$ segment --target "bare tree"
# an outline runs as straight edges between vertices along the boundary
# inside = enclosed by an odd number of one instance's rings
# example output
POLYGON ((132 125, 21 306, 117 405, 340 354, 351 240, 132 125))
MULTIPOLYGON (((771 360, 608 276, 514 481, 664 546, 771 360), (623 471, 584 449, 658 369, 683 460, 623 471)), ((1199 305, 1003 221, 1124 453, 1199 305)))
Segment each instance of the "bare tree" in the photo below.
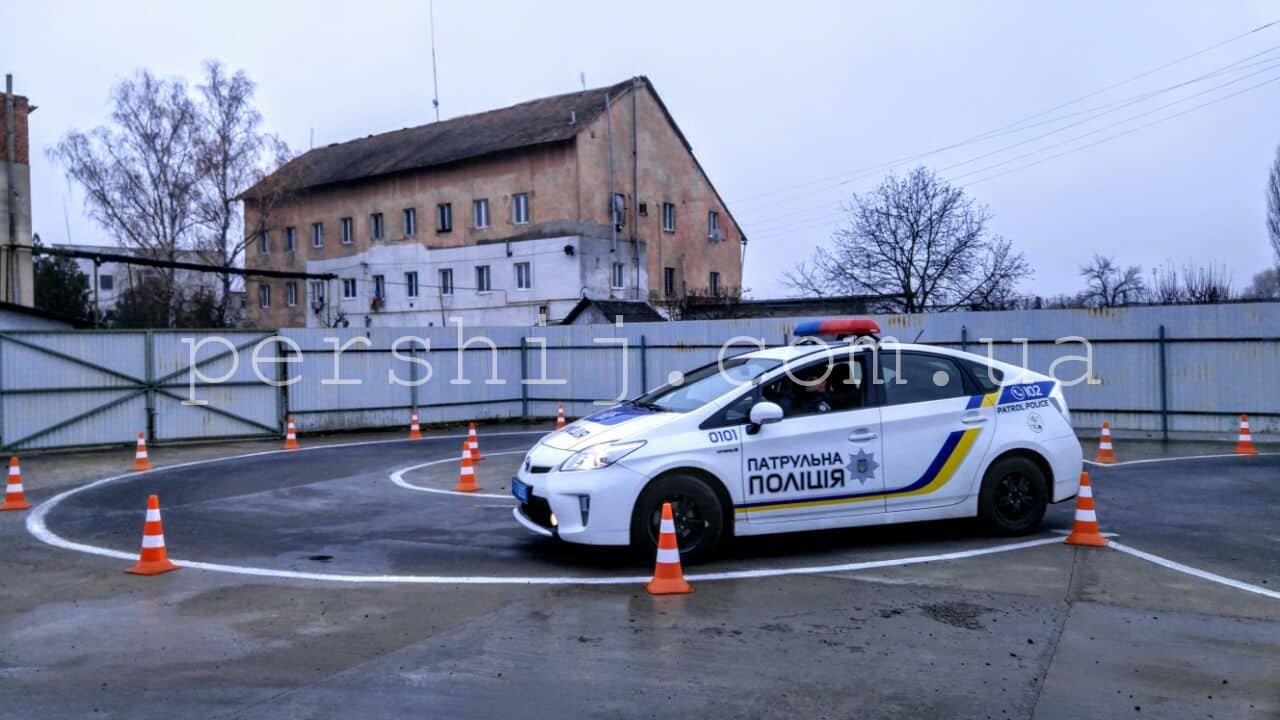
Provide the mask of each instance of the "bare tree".
MULTIPOLYGON (((197 126, 196 111, 182 80, 163 80, 144 70, 114 87, 111 97, 110 125, 97 127, 86 133, 74 130, 66 134, 49 152, 52 157, 63 164, 69 177, 84 189, 86 213, 117 239, 151 257, 174 261, 179 250, 190 241, 195 221, 193 210, 198 170, 197 126)), ((175 271, 170 267, 162 273, 163 281, 160 295, 170 327, 176 322, 177 307, 174 298, 175 271)))
MULTIPOLYGON (((291 156, 287 146, 277 138, 262 132, 260 114, 253 105, 254 84, 242 70, 230 75, 218 61, 205 61, 203 82, 198 88, 200 95, 196 105, 198 124, 199 175, 194 212, 203 232, 197 247, 206 255, 206 261, 227 269, 238 266, 247 245, 261 237, 268 227, 260 206, 274 196, 266 187, 255 201, 259 207, 258 224, 247 233, 243 227, 240 194, 262 181, 270 171, 284 164, 291 156)), ((216 307, 218 325, 228 325, 232 275, 224 272, 220 276, 222 292, 216 307)))
POLYGON ((891 175, 867 195, 854 195, 844 208, 848 214, 847 224, 833 235, 831 247, 818 248, 809 262, 803 262, 785 274, 783 282, 801 293, 818 296, 865 294, 882 295, 882 299, 872 303, 876 311, 915 313, 927 310, 988 309, 1006 306, 1014 300, 1014 284, 1032 274, 1023 254, 1013 251, 1010 241, 988 233, 989 212, 958 187, 953 187, 922 166, 903 178, 891 175))
POLYGON ((1148 290, 1152 302, 1159 304, 1180 304, 1185 302, 1186 298, 1176 269, 1171 263, 1164 268, 1152 268, 1152 282, 1148 290))
POLYGON ((1183 269, 1182 293, 1187 303, 1196 304, 1207 304, 1227 302, 1232 299, 1232 282, 1230 274, 1224 265, 1194 266, 1189 263, 1183 269))
POLYGON ((1080 295, 1084 305, 1095 307, 1115 307, 1142 301, 1147 294, 1140 267, 1135 265, 1124 268, 1119 267, 1113 258, 1095 254, 1089 263, 1081 267, 1080 274, 1086 279, 1087 287, 1080 295))
POLYGON ((1276 157, 1270 170, 1266 194, 1268 207, 1267 220, 1267 225, 1269 236, 1277 262, 1280 263, 1280 148, 1277 148, 1276 157))

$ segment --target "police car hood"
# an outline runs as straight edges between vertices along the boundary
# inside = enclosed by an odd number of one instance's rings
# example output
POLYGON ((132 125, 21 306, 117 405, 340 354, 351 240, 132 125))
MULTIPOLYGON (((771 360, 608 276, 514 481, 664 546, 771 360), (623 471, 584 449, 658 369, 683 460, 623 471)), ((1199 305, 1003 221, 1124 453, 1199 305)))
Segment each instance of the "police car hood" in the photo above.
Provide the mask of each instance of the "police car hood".
POLYGON ((682 416, 677 413, 657 411, 631 405, 618 405, 578 420, 542 439, 542 445, 561 450, 576 451, 595 444, 646 436, 652 430, 682 416))

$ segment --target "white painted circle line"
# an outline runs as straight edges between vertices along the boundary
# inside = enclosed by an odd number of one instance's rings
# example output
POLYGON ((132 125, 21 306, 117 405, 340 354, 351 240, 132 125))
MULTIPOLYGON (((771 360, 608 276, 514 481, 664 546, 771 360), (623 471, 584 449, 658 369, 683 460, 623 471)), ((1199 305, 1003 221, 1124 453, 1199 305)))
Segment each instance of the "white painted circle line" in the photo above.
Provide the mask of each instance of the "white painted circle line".
MULTIPOLYGON (((476 585, 617 585, 646 583, 651 576, 580 577, 566 576, 449 576, 427 575, 368 575, 310 572, 204 562, 171 557, 173 561, 183 567, 237 575, 340 583, 476 585)), ((103 478, 62 492, 41 503, 31 510, 26 519, 27 530, 37 539, 52 546, 93 555, 131 561, 137 561, 138 554, 68 540, 50 530, 46 523, 47 514, 62 501, 78 493, 116 481, 138 477, 157 472, 286 452, 299 452, 312 449, 358 446, 408 440, 390 440, 347 443, 303 448, 294 451, 272 450, 218 458, 210 458, 165 466, 148 471, 127 473, 103 478)), ((686 574, 686 578, 693 581, 712 581, 761 578, 789 575, 834 573, 953 560, 1063 543, 1060 537, 1050 537, 954 552, 839 564, 686 574)), ((502 433, 507 435, 546 434, 541 431, 502 433)), ((451 462, 455 458, 449 457, 437 462, 451 462)))
POLYGON ((1191 575, 1206 580, 1249 592, 1280 600, 1280 592, 1247 583, 1189 566, 1121 544, 1111 540, 1108 545, 1116 550, 1162 566, 1166 568, 1191 575))
MULTIPOLYGON (((438 460, 421 463, 396 470, 389 475, 391 481, 400 487, 416 491, 437 494, 476 498, 482 498, 514 500, 513 496, 506 494, 471 492, 462 492, 451 490, 432 488, 415 485, 404 479, 404 474, 421 468, 454 462, 457 458, 445 458, 438 460)), ((487 453, 486 457, 516 454, 523 454, 524 450, 493 452, 487 453)))
POLYGON ((1188 460, 1223 458, 1239 458, 1280 455, 1280 453, 1266 452, 1255 455, 1244 455, 1232 453, 1185 456, 1162 458, 1153 458, 1114 462, 1110 463, 1101 463, 1086 459, 1082 462, 1098 467, 1115 467, 1120 466, 1188 460))

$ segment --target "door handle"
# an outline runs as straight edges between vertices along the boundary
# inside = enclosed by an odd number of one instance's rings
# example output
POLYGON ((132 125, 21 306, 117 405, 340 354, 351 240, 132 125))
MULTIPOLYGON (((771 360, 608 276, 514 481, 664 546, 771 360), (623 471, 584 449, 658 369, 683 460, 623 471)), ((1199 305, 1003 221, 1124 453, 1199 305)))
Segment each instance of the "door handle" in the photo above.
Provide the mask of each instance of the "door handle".
POLYGON ((961 418, 961 422, 969 425, 985 423, 988 420, 986 416, 977 412, 971 412, 964 414, 961 418))
POLYGON ((854 442, 865 442, 877 438, 878 434, 865 429, 859 429, 852 432, 848 437, 849 441, 854 442))

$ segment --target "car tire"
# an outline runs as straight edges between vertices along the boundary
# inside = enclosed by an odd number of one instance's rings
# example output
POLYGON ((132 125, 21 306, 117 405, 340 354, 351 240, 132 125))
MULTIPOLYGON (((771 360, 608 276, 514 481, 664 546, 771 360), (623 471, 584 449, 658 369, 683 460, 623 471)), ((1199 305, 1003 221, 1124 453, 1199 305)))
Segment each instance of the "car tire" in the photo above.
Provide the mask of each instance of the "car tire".
POLYGON ((1020 456, 1010 456, 998 460, 989 467, 984 476, 979 497, 979 518, 986 527, 999 535, 1012 536, 1027 534, 1037 527, 1043 518, 1048 504, 1049 484, 1044 472, 1038 464, 1028 458, 1020 456))
POLYGON ((641 492, 633 510, 631 526, 631 547, 639 558, 650 561, 656 557, 657 540, 663 502, 672 502, 678 545, 682 564, 694 564, 712 557, 720 545, 725 533, 724 506, 716 492, 702 479, 691 474, 678 473, 661 477, 651 483, 641 492))

